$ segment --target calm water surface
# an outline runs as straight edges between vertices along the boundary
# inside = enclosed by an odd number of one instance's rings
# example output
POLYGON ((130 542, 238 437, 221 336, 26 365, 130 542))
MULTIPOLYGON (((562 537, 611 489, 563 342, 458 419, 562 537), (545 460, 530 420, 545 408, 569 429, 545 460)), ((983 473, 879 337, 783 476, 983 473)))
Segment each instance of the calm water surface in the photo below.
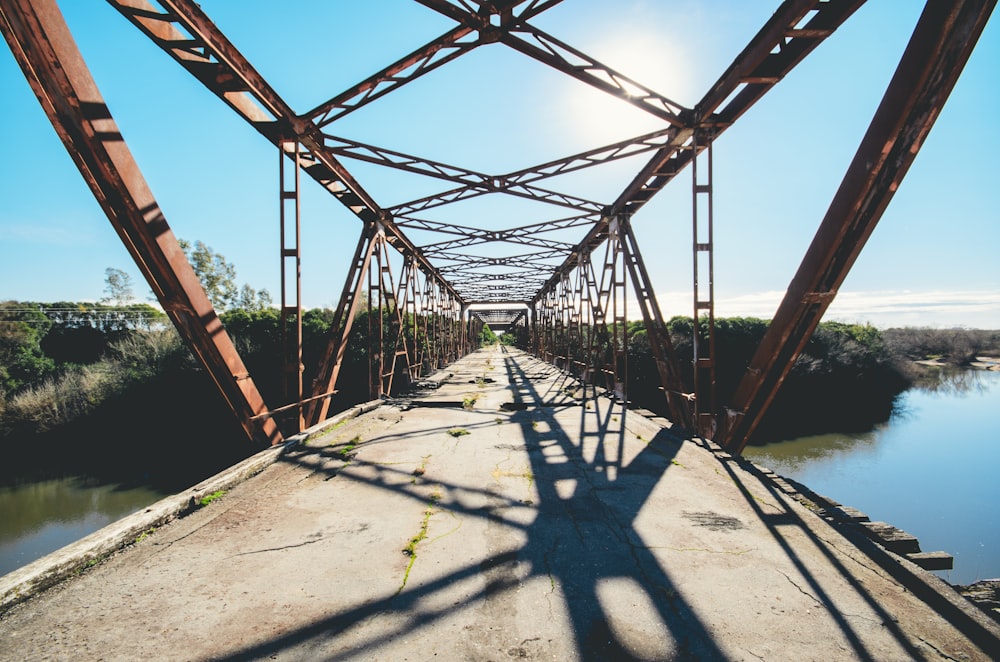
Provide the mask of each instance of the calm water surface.
POLYGON ((918 537, 922 551, 946 551, 955 557, 955 569, 936 573, 952 584, 968 584, 980 579, 1000 577, 1000 424, 996 415, 1000 408, 1000 371, 967 370, 944 375, 938 385, 911 389, 901 396, 896 413, 887 424, 870 433, 823 435, 790 440, 759 447, 747 447, 745 457, 806 485, 814 491, 865 512, 871 519, 887 522, 918 537))
POLYGON ((99 484, 81 477, 69 477, 8 487, 0 487, 0 576, 8 573, 155 502, 165 495, 146 488, 122 489, 117 485, 99 484))

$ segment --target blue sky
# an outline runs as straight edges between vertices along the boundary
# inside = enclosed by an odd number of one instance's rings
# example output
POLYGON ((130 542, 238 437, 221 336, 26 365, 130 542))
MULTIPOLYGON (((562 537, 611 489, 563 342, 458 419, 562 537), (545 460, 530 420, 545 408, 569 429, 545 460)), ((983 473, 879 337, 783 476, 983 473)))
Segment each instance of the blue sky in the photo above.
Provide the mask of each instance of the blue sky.
MULTIPOLYGON (((770 317, 843 176, 917 20, 922 3, 873 1, 867 4, 715 143, 716 314, 770 317)), ((1000 210, 995 190, 1000 179, 1000 127, 994 118, 1000 102, 1000 20, 994 16, 923 148, 825 318, 878 324, 1000 328, 1000 210)), ((236 265, 239 281, 279 293, 277 151, 105 3, 63 1, 65 17, 120 128, 177 236, 206 242, 236 265)), ((498 44, 479 49, 329 126, 330 133, 489 173, 504 173, 660 128, 661 122, 498 44)), ((0 300, 95 300, 102 295, 106 267, 130 271, 145 296, 138 272, 63 148, 7 49, 0 47, 0 81, 8 130, 0 144, 0 300)), ((454 23, 410 0, 294 3, 300 26, 275 18, 272 2, 203 0, 202 7, 297 112, 304 112, 449 29, 454 23)), ((538 27, 684 105, 694 105, 779 3, 690 0, 567 0, 532 21, 538 27)), ((690 314, 690 176, 685 172, 640 211, 633 222, 665 314, 690 314)), ((335 305, 361 226, 356 219, 305 178, 303 201, 303 300, 308 307, 335 305)), ((559 217, 558 213, 503 196, 489 196, 443 209, 428 218, 484 227, 508 227, 559 217)), ((544 186, 610 203, 645 161, 641 157, 544 182, 544 186)), ((348 160, 345 164, 381 205, 388 206, 448 187, 348 160)), ((576 242, 584 232, 579 228, 550 238, 576 242)), ((412 232, 418 245, 442 239, 412 232)))

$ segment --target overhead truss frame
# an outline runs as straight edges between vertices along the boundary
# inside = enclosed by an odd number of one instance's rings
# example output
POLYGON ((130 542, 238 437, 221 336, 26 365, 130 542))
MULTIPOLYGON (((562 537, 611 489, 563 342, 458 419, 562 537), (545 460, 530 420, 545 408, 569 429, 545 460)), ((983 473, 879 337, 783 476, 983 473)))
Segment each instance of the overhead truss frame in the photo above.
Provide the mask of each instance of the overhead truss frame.
POLYGON ((169 315, 212 375, 249 437, 275 444, 282 438, 272 419, 279 411, 297 412, 297 429, 326 419, 363 289, 368 291, 372 397, 380 397, 471 350, 471 340, 485 324, 522 329, 537 353, 626 401, 629 302, 637 303, 657 366, 667 409, 674 420, 740 453, 869 236, 939 112, 994 7, 995 0, 929 1, 873 122, 733 402, 720 406, 714 395, 714 322, 711 151, 714 141, 850 17, 864 0, 785 0, 695 106, 688 109, 538 28, 530 21, 562 0, 415 0, 457 23, 449 31, 310 110, 298 115, 193 0, 107 0, 120 13, 277 148, 281 158, 282 316, 291 364, 286 405, 267 409, 240 361, 130 157, 109 148, 105 137, 113 123, 52 0, 0 0, 3 32, 60 136, 169 315), (337 120, 486 44, 501 44, 662 120, 662 129, 507 173, 486 173, 336 136, 329 130, 337 120), (362 232, 334 317, 331 335, 308 397, 302 387, 298 173, 310 176, 361 221, 362 232), (692 167, 695 350, 691 383, 685 381, 631 226, 634 215, 688 166, 692 167), (527 199, 560 210, 556 219, 491 230, 425 218, 425 212, 491 193, 527 199), (447 183, 445 191, 382 208, 344 165, 344 159, 370 163, 447 183), (543 180, 643 155, 649 158, 614 201, 601 202, 538 186, 543 180), (524 247, 529 253, 477 256, 466 250, 488 244, 524 247), (441 240, 419 246, 404 231, 444 234, 441 240), (575 244, 542 235, 587 228, 575 244), (285 301, 286 279, 293 282, 291 301, 285 301), (392 259, 402 264, 394 279, 392 259), (295 176, 285 175, 286 160, 295 176))

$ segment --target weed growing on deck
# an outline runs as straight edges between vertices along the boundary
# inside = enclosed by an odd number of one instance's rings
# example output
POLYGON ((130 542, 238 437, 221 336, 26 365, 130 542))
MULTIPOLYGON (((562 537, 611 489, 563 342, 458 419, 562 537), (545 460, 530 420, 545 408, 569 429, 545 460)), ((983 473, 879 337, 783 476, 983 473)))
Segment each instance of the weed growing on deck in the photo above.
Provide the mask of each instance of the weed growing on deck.
POLYGON ((214 501, 220 498, 226 494, 226 490, 218 490, 202 497, 198 502, 198 507, 204 507, 208 505, 214 501))
POLYGON ((140 543, 148 537, 157 530, 156 527, 151 527, 144 531, 138 536, 136 538, 134 542, 136 544, 140 543))
POLYGON ((435 513, 435 508, 442 496, 440 490, 440 486, 435 486, 430 496, 430 501, 427 508, 424 512, 424 516, 418 534, 412 538, 402 551, 404 555, 408 556, 410 560, 405 571, 401 585, 397 591, 397 595, 402 591, 408 580, 409 575, 417 556, 417 545, 427 537, 427 532, 430 518, 435 513))
POLYGON ((451 428, 446 432, 451 436, 457 438, 462 436, 471 434, 469 431, 463 428, 451 428))
POLYGON ((350 453, 361 443, 362 439, 361 435, 356 435, 341 449, 338 452, 341 459, 346 462, 350 460, 350 453))
POLYGON ((426 456, 422 457, 422 461, 420 465, 414 469, 412 473, 413 477, 411 480, 411 484, 416 484, 418 477, 423 476, 426 472, 426 466, 431 456, 430 454, 426 456))

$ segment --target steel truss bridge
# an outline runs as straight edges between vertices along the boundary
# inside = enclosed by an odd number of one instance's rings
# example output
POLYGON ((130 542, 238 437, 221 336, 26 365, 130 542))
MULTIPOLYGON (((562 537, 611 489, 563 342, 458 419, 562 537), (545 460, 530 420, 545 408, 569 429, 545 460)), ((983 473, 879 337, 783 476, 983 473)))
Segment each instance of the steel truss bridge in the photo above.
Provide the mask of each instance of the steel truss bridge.
POLYGON ((371 395, 379 398, 466 353, 483 325, 522 333, 535 354, 625 398, 627 319, 641 317, 654 355, 666 407, 674 422, 740 453, 825 312, 927 136, 995 6, 995 0, 929 0, 854 157, 764 337, 730 401, 718 402, 715 392, 712 143, 861 7, 863 0, 785 0, 693 107, 683 106, 535 26, 534 19, 563 0, 415 0, 454 23, 448 31, 310 110, 293 109, 194 0, 108 0, 111 6, 274 146, 278 157, 281 294, 286 403, 265 403, 150 191, 53 0, 0 0, 0 29, 61 140, 172 322, 207 370, 249 438, 267 444, 327 418, 356 312, 365 304, 390 320, 372 329, 371 395), (483 172, 345 138, 331 133, 338 120, 481 47, 500 44, 659 119, 659 130, 509 172, 483 172), (300 208, 302 175, 315 181, 360 220, 359 238, 335 312, 332 332, 311 386, 303 385, 300 208), (693 365, 682 372, 632 226, 632 217, 686 169, 692 200, 693 365), (551 220, 487 228, 433 220, 434 210, 472 198, 502 194, 541 203, 551 220), (597 202, 556 190, 545 180, 640 155, 645 162, 613 202, 597 202), (343 163, 363 162, 428 178, 439 192, 388 207, 377 202, 343 163), (419 246, 407 233, 438 238, 419 246), (556 241, 569 230, 578 241, 556 241), (283 428, 277 419, 284 415, 293 421, 283 428), (489 243, 489 256, 474 253, 489 243))

